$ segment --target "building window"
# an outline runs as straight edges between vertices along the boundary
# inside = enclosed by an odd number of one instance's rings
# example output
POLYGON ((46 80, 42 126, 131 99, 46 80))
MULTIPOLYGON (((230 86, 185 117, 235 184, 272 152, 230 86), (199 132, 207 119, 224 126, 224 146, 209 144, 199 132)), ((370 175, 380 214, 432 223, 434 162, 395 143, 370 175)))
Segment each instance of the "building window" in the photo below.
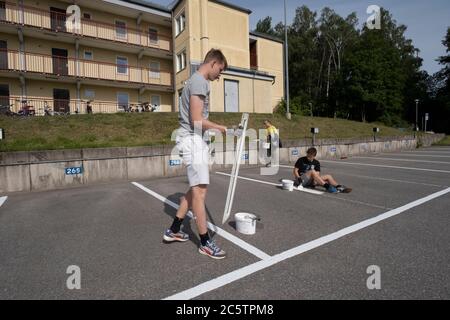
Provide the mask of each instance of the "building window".
POLYGON ((128 93, 119 93, 118 92, 117 97, 118 110, 128 111, 129 107, 129 97, 128 93))
POLYGON ((89 13, 83 13, 83 18, 87 20, 91 20, 92 19, 92 15, 89 13))
POLYGON ((185 69, 186 67, 186 51, 183 51, 183 52, 177 55, 177 72, 179 72, 185 69))
POLYGON ((116 37, 119 38, 125 38, 127 37, 127 33, 126 22, 122 21, 116 21, 115 23, 116 33, 116 37))
POLYGON ((180 89, 178 92, 178 108, 180 109, 182 106, 182 97, 183 89, 180 89))
POLYGON ((117 57, 117 73, 120 74, 128 74, 128 59, 125 57, 117 57))
POLYGON ((93 60, 93 52, 91 51, 84 51, 84 59, 87 60, 93 60))
POLYGON ((179 15, 176 19, 175 25, 176 31, 176 36, 178 36, 185 28, 185 14, 183 11, 183 13, 179 15))
POLYGON ((5 21, 6 19, 6 6, 4 1, 0 1, 0 19, 1 21, 5 21))
POLYGON ((95 92, 94 90, 86 89, 84 94, 85 98, 85 99, 89 99, 91 100, 95 98, 95 92))
POLYGON ((150 65, 150 78, 153 79, 160 79, 160 63, 158 62, 151 62, 150 65))
POLYGON ((149 28, 149 38, 150 44, 157 44, 158 42, 158 30, 153 28, 149 28))
POLYGON ((157 95, 152 95, 151 98, 151 105, 155 107, 156 107, 155 111, 159 111, 160 110, 161 102, 161 96, 157 95))

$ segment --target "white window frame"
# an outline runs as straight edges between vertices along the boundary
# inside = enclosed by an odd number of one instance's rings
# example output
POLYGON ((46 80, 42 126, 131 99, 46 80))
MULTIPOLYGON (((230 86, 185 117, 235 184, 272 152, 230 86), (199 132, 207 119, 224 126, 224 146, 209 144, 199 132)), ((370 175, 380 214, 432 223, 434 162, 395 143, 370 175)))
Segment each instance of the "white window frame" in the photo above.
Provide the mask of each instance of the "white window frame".
POLYGON ((177 73, 183 71, 185 68, 186 70, 186 61, 187 57, 186 54, 186 50, 184 50, 177 54, 176 61, 177 69, 177 73))
POLYGON ((149 44, 158 44, 159 42, 159 29, 158 29, 154 27, 149 27, 148 30, 149 44), (156 31, 156 40, 152 40, 150 36, 150 30, 156 31))
POLYGON ((149 71, 149 75, 150 79, 160 79, 161 77, 161 65, 159 61, 150 61, 149 71), (157 72, 156 69, 152 70, 152 64, 157 64, 157 72))
POLYGON ((177 36, 182 33, 185 29, 186 25, 186 22, 185 11, 182 11, 182 14, 181 12, 177 18, 176 16, 175 22, 176 36, 177 36))
POLYGON ((84 60, 88 60, 90 61, 94 60, 94 54, 92 50, 84 50, 83 57, 84 60), (86 54, 87 52, 91 54, 92 57, 89 59, 90 58, 86 58, 86 54))
POLYGON ((128 58, 123 56, 116 56, 116 74, 124 75, 128 75, 129 71, 129 69, 128 58), (119 72, 119 66, 124 67, 124 65, 120 65, 118 62, 119 57, 120 58, 126 59, 126 71, 125 73, 119 72))
POLYGON ((127 99, 127 103, 128 107, 130 103, 129 97, 129 93, 123 92, 117 92, 116 99, 117 97, 117 107, 119 111, 125 111, 125 108, 121 107, 120 107, 119 103, 120 105, 119 97, 120 95, 124 95, 125 96, 126 94, 127 99))
POLYGON ((115 37, 119 39, 127 39, 128 32, 127 31, 127 25, 126 21, 120 20, 115 20, 115 37), (123 35, 117 33, 118 29, 117 23, 123 23, 125 26, 124 31, 125 29, 125 34, 123 35))

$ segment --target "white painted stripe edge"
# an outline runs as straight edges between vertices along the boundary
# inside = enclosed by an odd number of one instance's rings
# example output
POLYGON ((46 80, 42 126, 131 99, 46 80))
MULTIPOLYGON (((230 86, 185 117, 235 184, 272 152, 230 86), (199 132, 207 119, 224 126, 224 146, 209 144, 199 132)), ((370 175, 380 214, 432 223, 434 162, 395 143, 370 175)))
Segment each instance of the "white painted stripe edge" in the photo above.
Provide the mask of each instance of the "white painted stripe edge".
POLYGON ((8 197, 6 196, 2 197, 0 197, 0 207, 5 203, 8 197))
MULTIPOLYGON (((222 229, 209 222, 208 223, 208 228, 212 231, 229 241, 240 247, 248 252, 252 254, 260 259, 264 260, 272 257, 259 249, 249 244, 241 239, 222 229)), ((178 209, 179 205, 171 201, 155 192, 136 182, 131 183, 138 188, 154 197, 159 200, 171 206, 176 209, 178 209)), ((188 215, 191 219, 194 217, 191 211, 189 211, 188 215)))
POLYGON ((269 259, 261 261, 255 263, 208 281, 192 288, 168 297, 162 300, 185 300, 192 299, 208 292, 224 286, 235 281, 285 260, 322 246, 328 243, 387 219, 427 202, 446 194, 450 192, 450 188, 446 189, 387 212, 373 218, 366 220, 333 233, 304 244, 274 256, 269 259))

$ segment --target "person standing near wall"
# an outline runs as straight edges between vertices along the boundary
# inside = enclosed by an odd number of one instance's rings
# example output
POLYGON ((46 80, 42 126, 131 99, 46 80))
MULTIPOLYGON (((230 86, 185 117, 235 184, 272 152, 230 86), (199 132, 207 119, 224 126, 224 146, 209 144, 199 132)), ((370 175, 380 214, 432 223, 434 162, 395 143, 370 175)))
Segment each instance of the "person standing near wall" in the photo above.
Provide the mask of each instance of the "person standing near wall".
POLYGON ((201 243, 199 253, 215 259, 222 259, 226 257, 226 253, 208 236, 205 202, 209 180, 209 149, 203 138, 203 133, 209 129, 217 130, 226 135, 227 127, 208 121, 209 113, 210 89, 210 81, 218 80, 221 74, 228 66, 226 58, 220 50, 211 49, 207 54, 203 63, 187 82, 182 93, 179 118, 180 126, 177 137, 177 145, 183 156, 183 161, 187 167, 187 172, 190 188, 181 201, 180 206, 171 227, 165 231, 163 238, 165 242, 184 242, 189 240, 189 235, 181 231, 181 225, 189 209, 192 208, 199 234, 201 243), (201 125, 201 131, 197 129, 201 125))

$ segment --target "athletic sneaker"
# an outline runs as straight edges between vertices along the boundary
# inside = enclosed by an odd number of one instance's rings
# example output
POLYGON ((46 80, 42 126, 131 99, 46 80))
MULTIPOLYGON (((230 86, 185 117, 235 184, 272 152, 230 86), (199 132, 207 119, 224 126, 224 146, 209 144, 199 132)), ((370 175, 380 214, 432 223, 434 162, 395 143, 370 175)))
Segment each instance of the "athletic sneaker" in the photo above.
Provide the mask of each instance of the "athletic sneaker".
POLYGON ((329 193, 336 193, 338 192, 336 188, 336 187, 330 185, 327 190, 329 193))
POLYGON ((199 249, 199 253, 203 254, 215 259, 222 259, 226 257, 226 255, 225 251, 221 249, 216 245, 214 241, 210 240, 208 240, 206 245, 204 246, 200 245, 199 249))
POLYGON ((170 228, 166 230, 163 237, 164 241, 168 242, 172 242, 176 241, 181 242, 185 242, 189 240, 189 236, 188 234, 181 231, 181 230, 177 233, 172 232, 172 231, 170 228))
POLYGON ((353 190, 352 189, 344 186, 339 186, 336 188, 338 192, 343 193, 349 193, 353 190))

